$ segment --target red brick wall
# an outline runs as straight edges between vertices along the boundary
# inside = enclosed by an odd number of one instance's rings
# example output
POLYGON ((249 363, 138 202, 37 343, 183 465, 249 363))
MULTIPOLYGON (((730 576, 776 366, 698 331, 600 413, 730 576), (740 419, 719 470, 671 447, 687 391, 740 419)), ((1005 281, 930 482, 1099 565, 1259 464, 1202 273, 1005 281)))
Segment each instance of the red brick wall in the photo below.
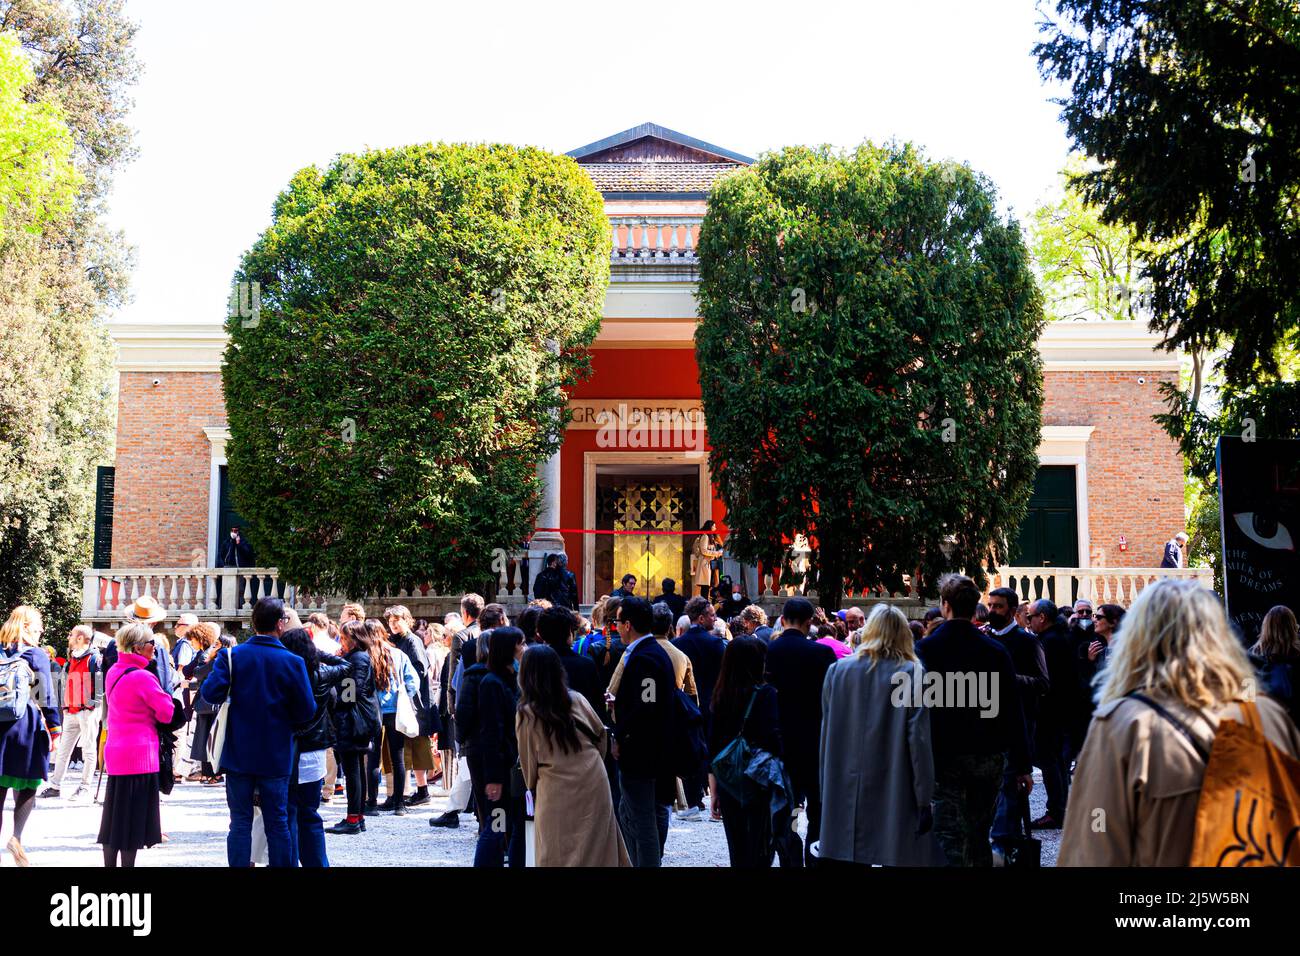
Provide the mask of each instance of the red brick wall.
POLYGON ((1183 462, 1175 444, 1150 417, 1166 409, 1158 391, 1160 381, 1172 380, 1174 372, 1145 370, 1099 371, 1046 371, 1044 425, 1095 425, 1087 447, 1088 515, 1091 565, 1119 567, 1159 567, 1164 542, 1184 527, 1183 462), (1119 535, 1127 537, 1127 552, 1119 551, 1119 535))
POLYGON ((193 548, 207 549, 211 445, 202 428, 226 424, 219 372, 121 372, 119 387, 112 566, 120 568, 147 567, 189 567, 193 548))
MULTIPOLYGON (((124 372, 120 374, 113 551, 114 567, 182 567, 190 565, 192 549, 207 547, 211 446, 202 428, 226 424, 219 372, 124 372)), ((1164 542, 1183 526, 1182 461, 1174 444, 1150 417, 1164 408, 1157 386, 1170 372, 1128 370, 1124 371, 1054 371, 1045 373, 1044 425, 1096 425, 1088 446, 1088 503, 1091 564, 1126 567, 1158 566, 1164 542), (1127 536, 1128 551, 1118 551, 1118 535, 1127 536)), ((582 451, 593 444, 595 432, 577 432, 562 454, 562 521, 566 527, 581 526, 582 451)), ((598 374, 574 392, 584 398, 618 394, 607 385, 621 379, 619 363, 633 357, 645 363, 646 353, 609 351, 596 357, 598 374)), ((637 397, 661 397, 658 376, 638 376, 637 397)), ((699 392, 673 381, 671 398, 695 397, 699 392)), ((677 349, 669 358, 690 358, 690 352, 677 349)), ((573 570, 581 574, 581 561, 573 560, 573 570)), ((715 515, 723 517, 721 505, 715 502, 715 515)))

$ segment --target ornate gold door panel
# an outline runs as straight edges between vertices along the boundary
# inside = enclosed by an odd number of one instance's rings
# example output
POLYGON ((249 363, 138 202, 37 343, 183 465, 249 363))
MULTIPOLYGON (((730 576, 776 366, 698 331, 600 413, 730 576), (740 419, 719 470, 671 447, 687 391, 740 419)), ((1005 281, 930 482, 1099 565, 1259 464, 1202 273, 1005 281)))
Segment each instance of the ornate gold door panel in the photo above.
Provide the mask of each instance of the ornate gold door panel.
MULTIPOLYGON (((623 531, 683 531, 698 529, 698 481, 683 475, 643 476, 598 475, 596 483, 596 529, 623 531)), ((618 534, 596 536, 595 549, 596 595, 609 594, 626 573, 636 575, 638 595, 653 597, 660 593, 660 582, 666 577, 675 579, 680 594, 687 575, 691 540, 679 535, 661 535, 618 534)))

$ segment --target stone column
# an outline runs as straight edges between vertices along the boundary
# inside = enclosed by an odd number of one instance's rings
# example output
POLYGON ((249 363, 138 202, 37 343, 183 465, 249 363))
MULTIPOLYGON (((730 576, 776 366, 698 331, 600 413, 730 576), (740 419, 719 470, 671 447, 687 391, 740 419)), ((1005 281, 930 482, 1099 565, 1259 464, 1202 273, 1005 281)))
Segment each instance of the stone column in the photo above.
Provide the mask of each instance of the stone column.
MULTIPOLYGON (((542 501, 537 520, 538 526, 544 528, 556 528, 560 526, 560 494, 561 472, 560 452, 557 450, 554 454, 538 465, 538 473, 542 483, 542 501)), ((539 531, 532 536, 529 552, 545 553, 563 550, 565 545, 563 537, 559 532, 539 531)))
MULTIPOLYGON (((544 528, 556 528, 560 526, 560 504, 561 470, 560 452, 557 448, 555 453, 538 465, 538 472, 542 485, 542 500, 537 521, 538 526, 544 528)), ((546 553, 565 550, 564 538, 558 532, 544 531, 534 533, 529 546, 529 561, 531 576, 535 576, 542 568, 542 556, 546 553)), ((560 347, 554 340, 547 340, 546 348, 557 355, 560 347)))

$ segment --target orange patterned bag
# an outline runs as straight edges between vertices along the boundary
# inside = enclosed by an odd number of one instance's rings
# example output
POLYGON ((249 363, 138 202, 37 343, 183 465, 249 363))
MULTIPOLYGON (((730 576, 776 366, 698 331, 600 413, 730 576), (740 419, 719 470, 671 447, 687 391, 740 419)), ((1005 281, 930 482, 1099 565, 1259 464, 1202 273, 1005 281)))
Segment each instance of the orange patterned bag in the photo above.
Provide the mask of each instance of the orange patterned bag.
POLYGON ((1264 734, 1256 705, 1252 702, 1240 702, 1245 723, 1229 720, 1220 721, 1208 760, 1197 809, 1194 839, 1190 865, 1199 867, 1240 866, 1300 866, 1300 763, 1273 744, 1264 734))

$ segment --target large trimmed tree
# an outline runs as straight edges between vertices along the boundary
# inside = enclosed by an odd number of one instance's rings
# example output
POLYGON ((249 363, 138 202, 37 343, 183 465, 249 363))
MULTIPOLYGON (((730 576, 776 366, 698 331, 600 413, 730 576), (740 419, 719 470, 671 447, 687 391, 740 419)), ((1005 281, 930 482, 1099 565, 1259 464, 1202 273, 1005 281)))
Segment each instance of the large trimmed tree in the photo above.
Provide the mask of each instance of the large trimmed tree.
POLYGON ((231 435, 227 449, 234 502, 246 520, 260 563, 277 566, 294 583, 352 596, 422 583, 452 590, 487 579, 494 549, 513 547, 531 534, 540 492, 535 465, 559 446, 564 421, 565 387, 587 372, 587 348, 599 329, 609 264, 609 234, 600 194, 572 160, 532 148, 440 143, 343 156, 324 172, 312 167, 299 172, 275 203, 272 224, 243 259, 232 295, 223 378, 231 435))
POLYGON ((959 568, 985 582, 984 566, 1005 561, 1008 542, 1023 519, 1036 471, 1042 400, 1041 365, 1035 343, 1043 324, 1042 307, 1018 225, 997 215, 992 185, 963 166, 929 164, 910 146, 880 148, 867 144, 850 153, 790 147, 717 184, 701 232, 700 324, 695 338, 715 481, 726 507, 732 550, 744 559, 769 561, 804 531, 815 548, 815 573, 823 603, 836 608, 843 587, 902 586, 902 576, 919 571, 922 591, 933 594, 940 573, 959 568))
POLYGON ((1132 232, 1146 246, 1159 246, 1146 255, 1144 276, 1152 286, 1152 328, 1164 334, 1166 345, 1199 354, 1223 353, 1207 377, 1216 396, 1207 409, 1200 404, 1200 390, 1163 386, 1171 412, 1159 418, 1192 463, 1192 474, 1204 473, 1218 435, 1258 431, 1258 437, 1299 438, 1300 426, 1293 412, 1300 403, 1295 357, 1300 348, 1300 7, 1294 0, 1054 0, 1054 13, 1041 24, 1044 39, 1034 50, 1042 75, 1069 88, 1060 113, 1075 147, 1089 158, 1093 167, 1074 179, 1082 199, 1100 209, 1102 221, 1132 232))

